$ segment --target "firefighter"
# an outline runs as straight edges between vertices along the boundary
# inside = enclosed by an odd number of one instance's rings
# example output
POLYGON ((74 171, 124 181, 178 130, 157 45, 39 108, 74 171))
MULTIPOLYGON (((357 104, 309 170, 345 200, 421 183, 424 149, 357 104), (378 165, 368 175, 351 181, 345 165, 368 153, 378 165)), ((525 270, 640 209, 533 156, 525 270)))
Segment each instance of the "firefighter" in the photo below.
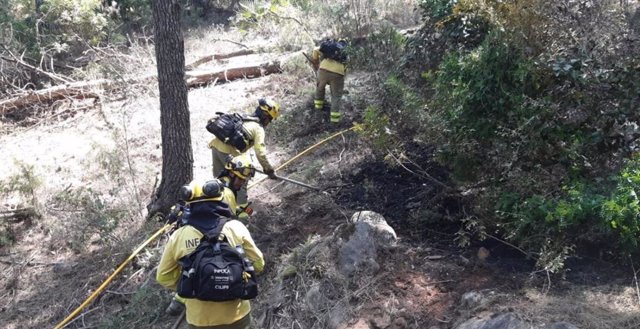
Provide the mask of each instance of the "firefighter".
POLYGON ((223 195, 223 199, 229 204, 230 208, 236 210, 236 216, 240 219, 247 219, 253 212, 248 203, 238 205, 236 201, 237 195, 241 190, 246 189, 246 184, 255 174, 255 168, 246 154, 242 154, 229 160, 225 165, 225 169, 221 171, 218 177, 225 187, 223 195))
POLYGON ((327 85, 330 85, 331 99, 331 106, 329 114, 331 123, 339 123, 341 120, 341 99, 344 92, 344 83, 346 71, 346 64, 347 58, 345 50, 347 44, 345 40, 341 39, 337 40, 327 39, 320 44, 320 46, 315 48, 312 53, 311 62, 316 72, 317 82, 315 93, 314 106, 315 110, 323 110, 325 103, 325 90, 327 85))
MULTIPOLYGON (((189 215, 184 224, 172 234, 165 248, 157 270, 156 279, 162 286, 175 290, 182 271, 179 260, 188 255, 196 249, 197 244, 188 242, 198 241, 203 237, 203 233, 211 230, 217 226, 220 220, 232 214, 223 199, 224 189, 219 179, 214 179, 206 182, 194 181, 184 187, 181 192, 189 209, 189 215)), ((205 301, 194 298, 187 298, 179 300, 174 298, 166 313, 179 314, 186 306, 186 319, 189 324, 190 328, 206 328, 217 327, 245 329, 251 326, 250 305, 248 300, 237 299, 221 302, 205 301)), ((255 244, 247 228, 238 220, 229 220, 224 223, 221 233, 226 237, 226 241, 233 246, 241 245, 255 269, 256 273, 262 272, 264 265, 264 258, 262 253, 255 244)))
MULTIPOLYGON (((215 137, 209 142, 209 147, 212 151, 212 166, 214 178, 216 177, 225 169, 228 159, 248 152, 252 147, 258 161, 262 167, 262 171, 272 179, 276 179, 275 171, 268 160, 265 142, 265 129, 271 121, 276 119, 280 113, 280 105, 272 100, 268 99, 260 99, 254 113, 245 120, 243 120, 242 127, 247 136, 247 148, 244 150, 239 150, 233 146, 215 137)), ((237 192, 237 204, 241 207, 247 207, 247 194, 246 185, 237 192)))

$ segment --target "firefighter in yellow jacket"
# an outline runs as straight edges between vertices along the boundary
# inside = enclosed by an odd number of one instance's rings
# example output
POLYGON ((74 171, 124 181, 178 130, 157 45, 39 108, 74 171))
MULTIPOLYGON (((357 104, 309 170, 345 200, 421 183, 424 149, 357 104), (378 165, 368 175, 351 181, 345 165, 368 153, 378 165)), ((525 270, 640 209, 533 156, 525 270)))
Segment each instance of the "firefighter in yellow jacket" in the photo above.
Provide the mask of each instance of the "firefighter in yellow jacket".
MULTIPOLYGON (((253 147, 257 159, 262 167, 262 171, 272 179, 276 179, 274 170, 267 157, 265 141, 265 129, 271 121, 276 119, 279 115, 280 111, 280 105, 269 99, 260 99, 253 115, 249 119, 256 119, 243 122, 243 127, 249 138, 247 150, 243 150, 246 154, 253 147)), ((242 152, 234 147, 214 137, 210 142, 208 147, 212 149, 212 162, 213 176, 216 177, 224 170, 229 158, 242 154, 242 152)), ((247 194, 246 185, 237 193, 237 202, 240 207, 246 207, 247 203, 247 194)))
POLYGON ((329 39, 322 42, 320 46, 314 49, 311 57, 311 61, 317 73, 317 82, 314 103, 315 110, 322 110, 325 102, 325 89, 328 84, 330 87, 331 96, 330 123, 339 123, 341 120, 341 99, 344 92, 344 82, 346 71, 346 56, 344 49, 347 45, 345 40, 341 39, 336 41, 329 39))
MULTIPOLYGON (((222 199, 221 201, 227 204, 231 213, 229 217, 237 216, 237 218, 242 219, 247 218, 253 211, 248 205, 241 207, 237 207, 236 196, 237 192, 245 185, 247 181, 255 175, 255 168, 246 153, 233 158, 225 164, 225 169, 218 175, 222 199)), ((176 294, 167 308, 165 312, 170 315, 175 316, 180 314, 184 308, 185 300, 176 294)), ((185 206, 189 208, 187 217, 190 217, 190 206, 185 206)), ((194 180, 191 184, 196 184, 194 180)))
POLYGON ((247 182, 255 175, 255 168, 251 162, 250 158, 247 154, 243 154, 230 159, 225 165, 225 169, 220 173, 218 177, 224 185, 225 187, 223 194, 223 201, 227 202, 231 209, 236 211, 236 216, 240 219, 246 219, 253 212, 251 208, 249 208, 248 202, 239 206, 236 200, 239 192, 246 187, 247 182))
MULTIPOLYGON (((230 217, 231 211, 228 206, 223 200, 222 191, 218 189, 216 193, 210 193, 211 189, 206 182, 194 181, 185 187, 191 191, 187 201, 190 212, 185 224, 173 233, 166 245, 157 270, 156 279, 159 284, 175 291, 181 272, 181 268, 178 261, 195 250, 198 245, 192 241, 199 241, 203 236, 202 231, 206 232, 214 228, 221 217, 230 217)), ((243 329, 250 328, 251 319, 250 314, 251 307, 248 300, 236 300, 221 302, 202 301, 197 299, 185 298, 186 318, 191 328, 216 328, 220 325, 224 328, 243 329)), ((252 261, 256 274, 264 269, 264 259, 262 253, 255 244, 247 228, 240 222, 236 220, 230 220, 224 224, 222 231, 230 245, 242 245, 248 258, 252 261)))

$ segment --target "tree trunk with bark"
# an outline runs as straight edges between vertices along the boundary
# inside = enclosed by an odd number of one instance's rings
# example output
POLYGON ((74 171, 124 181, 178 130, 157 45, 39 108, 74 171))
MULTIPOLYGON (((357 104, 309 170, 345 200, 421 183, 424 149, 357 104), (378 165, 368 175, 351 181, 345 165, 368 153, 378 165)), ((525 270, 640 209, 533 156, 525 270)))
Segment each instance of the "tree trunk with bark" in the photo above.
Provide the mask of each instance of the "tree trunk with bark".
POLYGON ((190 135, 190 115, 188 107, 188 92, 184 77, 185 58, 184 53, 184 44, 180 23, 181 9, 179 3, 175 0, 153 0, 152 6, 155 36, 155 49, 157 64, 160 99, 162 150, 162 178, 153 198, 147 207, 149 218, 158 213, 166 214, 170 208, 178 199, 178 193, 181 186, 189 182, 192 178, 193 156, 190 135))

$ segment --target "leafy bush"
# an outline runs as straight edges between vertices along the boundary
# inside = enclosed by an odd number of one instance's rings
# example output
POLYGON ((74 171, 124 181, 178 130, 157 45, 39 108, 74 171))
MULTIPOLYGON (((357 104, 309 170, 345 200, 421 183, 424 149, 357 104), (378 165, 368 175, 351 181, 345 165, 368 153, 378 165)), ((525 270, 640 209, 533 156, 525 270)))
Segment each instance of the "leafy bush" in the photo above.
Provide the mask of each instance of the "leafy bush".
POLYGON ((459 52, 447 55, 436 74, 429 76, 433 83, 434 97, 433 108, 446 125, 447 130, 443 132, 449 142, 441 148, 443 159, 452 166, 457 177, 463 180, 474 179, 472 173, 477 171, 474 164, 484 163, 486 156, 482 149, 491 146, 493 138, 499 138, 498 134, 503 128, 517 124, 531 115, 522 107, 530 75, 530 65, 517 49, 513 48, 498 34, 491 34, 478 48, 469 53, 459 52))
POLYGON ((86 247, 87 243, 98 241, 103 244, 110 241, 118 241, 119 238, 112 234, 117 227, 121 219, 125 218, 128 213, 127 209, 122 208, 115 205, 107 204, 101 195, 90 188, 82 188, 74 190, 66 190, 54 196, 50 203, 52 207, 59 212, 64 225, 59 225, 54 228, 54 235, 58 236, 52 240, 57 241, 61 240, 67 242, 67 246, 76 251, 83 251, 86 247))
POLYGON ((613 178, 615 183, 615 187, 608 198, 603 198, 600 208, 600 214, 603 228, 616 232, 620 236, 619 244, 626 248, 636 252, 640 249, 639 243, 640 239, 640 204, 637 193, 640 193, 640 156, 636 155, 635 157, 629 160, 627 164, 619 174, 613 178))
POLYGON ((11 176, 4 182, 0 186, 0 194, 18 193, 20 197, 28 198, 32 206, 37 206, 36 191, 42 184, 41 178, 35 173, 34 166, 21 162, 16 162, 15 164, 18 168, 20 172, 11 176))
POLYGON ((384 114, 377 107, 371 106, 365 110, 363 117, 363 123, 359 125, 357 131, 364 139, 369 141, 377 150, 385 150, 393 147, 392 145, 396 143, 389 129, 389 117, 384 114))
POLYGON ((404 51, 405 37, 398 33, 395 27, 389 25, 385 25, 377 32, 372 34, 363 41, 356 44, 351 43, 347 49, 349 57, 349 68, 360 69, 377 70, 384 74, 390 72, 396 72, 404 51))
POLYGON ((161 318, 164 314, 164 306, 168 305, 171 299, 168 293, 156 285, 157 286, 144 286, 136 291, 132 296, 127 296, 123 298, 126 306, 122 311, 118 312, 114 315, 101 318, 98 327, 107 329, 111 328, 115 329, 124 328, 159 327, 161 318))
POLYGON ((617 174, 604 181, 598 180, 591 182, 576 183, 572 186, 565 187, 563 193, 557 196, 534 195, 526 198, 508 193, 503 194, 496 205, 496 213, 502 224, 498 225, 506 232, 510 232, 510 238, 528 247, 535 247, 543 237, 556 237, 563 236, 569 239, 564 242, 597 241, 613 241, 620 251, 638 253, 638 240, 640 236, 640 205, 636 192, 640 190, 640 157, 636 156, 628 161, 625 167, 617 174))
POLYGON ((281 46, 298 47, 304 47, 319 40, 330 37, 362 38, 385 29, 387 34, 389 22, 402 26, 412 24, 417 18, 413 11, 406 11, 407 5, 412 2, 405 0, 394 0, 390 1, 374 0, 342 0, 322 2, 271 0, 273 1, 258 1, 243 3, 233 22, 235 26, 242 30, 267 37, 274 35, 278 37, 277 43, 281 46))
POLYGON ((436 19, 436 20, 441 19, 451 14, 453 6, 457 1, 455 0, 422 0, 418 2, 420 7, 423 11, 425 16, 436 19))
MULTIPOLYGON (((628 56, 640 50, 640 43, 624 41, 620 36, 631 34, 614 3, 576 2, 563 3, 560 11, 549 8, 544 1, 442 0, 425 0, 420 2, 426 23, 418 35, 408 41, 405 55, 404 80, 428 102, 417 107, 427 110, 426 114, 411 113, 411 118, 422 123, 414 130, 395 130, 401 142, 409 138, 432 142, 438 145, 438 160, 452 170, 458 183, 475 201, 474 213, 462 219, 462 241, 468 237, 464 230, 483 235, 479 227, 498 232, 527 251, 538 254, 538 264, 549 271, 557 271, 576 246, 583 243, 601 244, 625 253, 638 251, 637 202, 635 198, 637 160, 630 157, 640 150, 637 106, 640 72, 636 69, 638 60, 628 56), (415 72, 420 72, 424 81, 414 81, 415 72)), ((403 112, 398 117, 390 116, 389 127, 406 119, 403 112)), ((390 99, 401 99, 395 89, 386 89, 390 99)))

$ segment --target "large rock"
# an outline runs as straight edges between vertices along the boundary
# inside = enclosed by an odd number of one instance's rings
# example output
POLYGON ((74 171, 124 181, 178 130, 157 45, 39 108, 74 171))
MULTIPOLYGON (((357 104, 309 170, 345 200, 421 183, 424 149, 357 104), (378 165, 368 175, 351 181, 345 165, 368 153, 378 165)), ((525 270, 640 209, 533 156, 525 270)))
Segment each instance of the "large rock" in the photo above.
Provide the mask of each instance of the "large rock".
POLYGON ((556 322, 546 327, 546 329, 579 329, 578 327, 572 324, 565 322, 556 322))
POLYGON ((354 232, 340 250, 339 257, 339 262, 340 272, 344 275, 349 276, 358 271, 366 271, 377 272, 380 267, 376 260, 377 252, 379 246, 385 248, 394 245, 397 239, 396 233, 387 223, 383 216, 374 212, 368 211, 363 211, 354 214, 349 221, 354 224, 354 232))
POLYGON ((533 326, 519 319, 515 314, 511 313, 503 313, 505 314, 494 315, 489 318, 473 318, 467 321, 456 327, 456 329, 532 329, 533 326))
POLYGON ((488 299, 484 295, 479 292, 475 291, 471 291, 466 293, 462 295, 460 302, 460 307, 465 310, 471 310, 483 306, 488 303, 488 299))
POLYGON ((364 224, 369 226, 373 234, 376 238, 381 239, 382 244, 385 246, 389 246, 394 245, 397 240, 397 235, 394 229, 388 224, 383 216, 375 212, 371 211, 361 211, 353 214, 349 222, 356 224, 356 229, 358 225, 362 226, 364 224))

